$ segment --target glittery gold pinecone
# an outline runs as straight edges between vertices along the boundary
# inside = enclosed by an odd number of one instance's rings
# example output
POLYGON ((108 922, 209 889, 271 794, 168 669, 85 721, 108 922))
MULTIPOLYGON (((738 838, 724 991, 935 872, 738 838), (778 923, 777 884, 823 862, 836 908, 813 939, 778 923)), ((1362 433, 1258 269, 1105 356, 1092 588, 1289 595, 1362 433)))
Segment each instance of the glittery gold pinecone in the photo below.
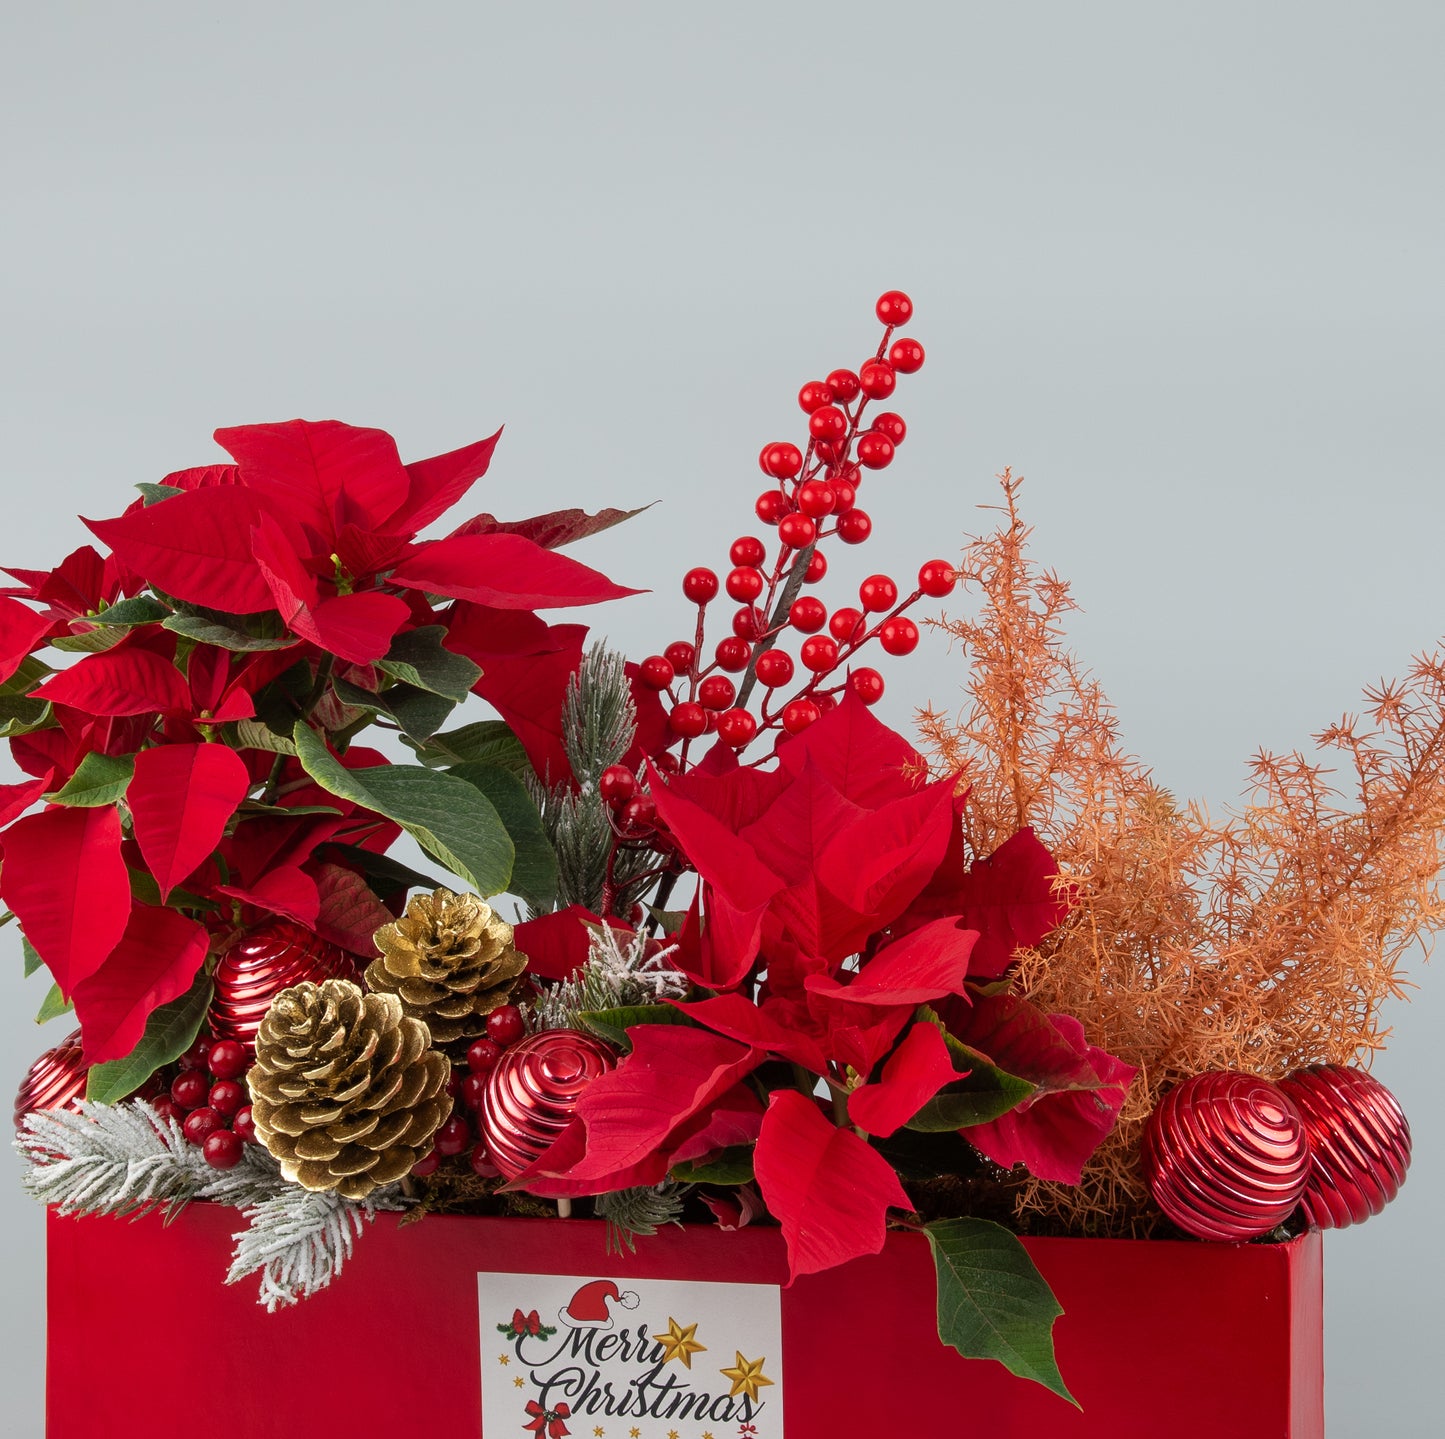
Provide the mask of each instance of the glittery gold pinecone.
POLYGON ((484 1033, 487 1014, 508 1002, 525 969, 527 959, 513 948, 513 929, 475 895, 458 895, 442 887, 430 895, 413 896, 403 917, 378 930, 373 939, 382 956, 367 967, 365 981, 371 991, 398 994, 407 1014, 426 1023, 436 1045, 484 1033))
POLYGON ((427 1027, 404 1014, 400 1001, 391 994, 365 994, 357 984, 335 979, 321 983, 305 982, 280 992, 259 1025, 255 1063, 247 1075, 257 1138, 278 1161, 286 1178, 312 1191, 336 1190, 347 1199, 360 1200, 380 1186, 403 1178, 429 1149, 434 1135, 452 1110, 446 1088, 451 1066, 444 1056, 430 1049, 427 1027))

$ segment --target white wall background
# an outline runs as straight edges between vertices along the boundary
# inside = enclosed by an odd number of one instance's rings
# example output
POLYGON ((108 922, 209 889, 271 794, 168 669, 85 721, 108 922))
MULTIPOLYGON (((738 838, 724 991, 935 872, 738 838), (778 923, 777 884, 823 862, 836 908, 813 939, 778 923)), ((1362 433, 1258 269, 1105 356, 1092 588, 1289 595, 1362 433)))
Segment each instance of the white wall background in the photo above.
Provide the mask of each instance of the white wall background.
MULTIPOLYGON (((664 503, 578 555, 653 593, 597 618, 634 655, 678 637, 677 577, 748 527, 760 443, 798 433, 795 387, 872 344, 871 299, 893 284, 912 292, 929 364, 900 393, 910 439, 867 498, 878 529, 854 570, 909 569, 978 524, 997 468, 1024 471, 1038 554, 1073 580, 1084 608, 1072 637, 1120 708, 1128 741, 1176 792, 1229 802, 1256 746, 1294 747, 1445 630, 1441 483, 1441 9, 1427 4, 854 4, 609 5, 75 3, 0 6, 0 561, 39 568, 83 540, 75 515, 117 513, 134 482, 213 457, 213 426, 299 415, 383 426, 415 457, 509 428, 476 506, 518 515, 554 505, 664 503)), ((1331 1438, 1435 1435, 1442 1279, 1439 1049, 1445 1026, 1442 976, 1427 972, 1377 1069, 1414 1120, 1418 1153, 1408 1189, 1385 1217, 1326 1241, 1331 1438)), ((0 1160, 0 1430, 42 1433, 43 1223, 0 1160)), ((0 1068, 15 1079, 47 1040, 28 1021, 44 985, 21 983, 18 941, 0 933, 0 1068)), ((927 649, 891 666, 890 719, 952 693, 957 661, 927 649)))

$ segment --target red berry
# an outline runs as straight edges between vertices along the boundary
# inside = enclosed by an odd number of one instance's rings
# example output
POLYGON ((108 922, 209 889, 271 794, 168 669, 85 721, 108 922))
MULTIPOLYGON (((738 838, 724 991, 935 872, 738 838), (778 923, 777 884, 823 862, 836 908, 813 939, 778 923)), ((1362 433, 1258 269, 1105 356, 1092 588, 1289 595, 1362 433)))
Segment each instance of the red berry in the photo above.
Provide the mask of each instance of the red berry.
POLYGON ((790 443, 784 442, 766 445, 760 455, 760 465, 764 472, 773 478, 781 480, 791 478, 798 474, 802 466, 803 456, 798 447, 790 443))
POLYGON ((779 490, 768 490, 759 495, 755 503, 755 513, 761 522, 768 525, 776 525, 782 517, 791 512, 792 506, 790 499, 779 490))
POLYGON ((447 1095, 454 1099, 460 1094, 463 1074, 454 1066, 449 1070, 448 1078, 445 1086, 447 1095))
POLYGON ((726 591, 731 598, 738 601, 749 602, 756 599, 762 592, 765 583, 763 575, 758 569, 748 566, 738 566, 730 571, 726 581, 726 591))
POLYGON ((867 540, 872 531, 872 522, 866 511, 855 508, 839 516, 836 522, 837 537, 845 543, 853 545, 860 544, 867 540))
POLYGON ((186 1118, 182 1127, 186 1140, 195 1145, 203 1145, 210 1134, 224 1127, 224 1118, 210 1107, 203 1107, 193 1110, 186 1118))
POLYGON ((845 459, 848 451, 848 443, 846 439, 833 440, 820 440, 815 442, 814 450, 817 456, 829 464, 834 464, 845 459))
POLYGON ((918 572, 918 587, 926 595, 936 598, 945 597, 952 593, 957 581, 957 573, 952 565, 942 559, 934 559, 925 563, 918 572))
POLYGON ((768 622, 765 613, 755 606, 744 606, 735 613, 732 623, 733 634, 746 642, 755 641, 768 630, 768 622))
POLYGON ((715 652, 716 662, 721 669, 731 672, 740 672, 746 668, 751 656, 751 647, 748 642, 735 636, 728 636, 718 642, 715 652))
POLYGON ((672 776, 680 773, 681 767, 678 757, 672 753, 662 752, 651 756, 651 762, 661 774, 672 776))
POLYGON ((234 1116, 247 1101, 247 1089, 235 1079, 221 1079, 211 1086, 208 1097, 208 1106, 224 1119, 228 1119, 234 1116))
POLYGON ((686 701, 674 707, 669 715, 669 723, 673 732, 686 739, 696 738, 705 732, 707 727, 706 713, 701 705, 690 701, 686 701))
POLYGON ((180 1073, 171 1084, 170 1097, 177 1108, 186 1111, 196 1110, 204 1104, 209 1091, 209 1082, 203 1073, 194 1068, 180 1073))
POLYGON ((925 357, 924 347, 918 341, 908 338, 899 338, 890 348, 888 358, 895 370, 901 373, 908 374, 916 373, 923 365, 925 357))
POLYGON ((704 708, 711 711, 722 711, 732 706, 736 693, 736 688, 733 682, 723 675, 711 675, 702 681, 698 689, 698 699, 704 708))
POLYGON ((831 388, 823 381, 809 381, 799 390, 798 403, 805 412, 811 414, 822 407, 831 404, 834 397, 831 388))
POLYGON ((675 674, 672 664, 662 655, 654 655, 644 659, 639 668, 639 676, 643 684, 654 690, 665 690, 673 681, 675 674))
POLYGON ((849 426, 847 417, 842 410, 832 405, 825 405, 813 411, 809 419, 809 432, 816 441, 835 442, 842 440, 847 434, 849 426))
POLYGON ((851 402, 859 392, 859 378, 853 371, 846 369, 838 369, 829 374, 825 383, 831 391, 834 399, 845 404, 851 402))
POLYGON ((891 655, 900 656, 909 654, 916 648, 919 641, 919 631, 917 625, 910 619, 905 616, 897 616, 883 623, 880 629, 879 640, 884 651, 891 655))
POLYGON ((863 615, 860 610, 849 607, 835 610, 829 622, 829 631, 840 644, 855 642, 861 638, 865 630, 863 615))
POLYGON ((898 589, 896 583, 886 575, 876 574, 863 579, 859 587, 859 594, 862 607, 865 611, 880 612, 890 609, 896 604, 898 597, 898 589))
POLYGON ((619 817, 621 824, 625 829, 636 830, 649 828, 656 822, 656 803, 649 795, 640 794, 624 806, 619 817))
MULTIPOLYGON (((834 513, 840 516, 853 510, 856 503, 856 489, 854 483, 843 479, 835 479, 832 483, 835 496, 835 502, 834 513)), ((849 469, 857 469, 850 465, 849 469)))
POLYGON ((207 1067, 210 1048, 216 1042, 207 1034, 196 1039, 192 1045, 180 1058, 178 1063, 181 1070, 196 1069, 203 1069, 207 1067))
POLYGON ((676 641, 669 645, 664 652, 664 656, 676 674, 688 674, 693 668, 696 657, 695 647, 687 641, 676 641))
POLYGON ((504 1050, 522 1038, 525 1028, 521 1011, 516 1005, 508 1004, 493 1010, 487 1017, 486 1023, 487 1037, 504 1050))
POLYGON ((805 640, 800 648, 800 658, 804 666, 815 673, 821 673, 831 669, 838 661, 838 644, 831 636, 816 634, 805 640))
POLYGON ((755 672, 760 683, 769 688, 776 688, 786 684, 793 678, 794 666, 791 657, 780 650, 772 649, 760 656, 756 663, 755 672))
POLYGON ((875 312, 880 322, 888 326, 906 324, 913 314, 913 305, 909 296, 900 290, 889 290, 879 297, 875 306, 875 312))
POLYGON ((837 700, 832 694, 818 694, 816 697, 816 704, 821 714, 828 713, 837 708, 837 700))
POLYGON ((760 539, 750 536, 742 536, 735 540, 730 549, 730 559, 732 564, 738 566, 760 566, 766 558, 766 548, 760 539))
POLYGON ((875 432, 885 435, 896 446, 902 443, 906 436, 907 427, 902 417, 894 412, 883 412, 874 417, 871 428, 875 432))
POLYGON ((256 1143, 256 1132, 252 1109, 252 1105, 247 1104, 238 1110, 232 1121, 232 1131, 245 1143, 256 1143))
POLYGON ((206 1064, 213 1075, 221 1079, 233 1079, 245 1072, 249 1062, 245 1048, 240 1042, 232 1039, 223 1039, 216 1042, 210 1046, 206 1064))
POLYGON ((481 1074, 489 1072, 496 1064, 502 1053, 501 1047, 493 1040, 483 1036, 473 1041, 468 1048, 466 1057, 468 1066, 471 1072, 481 1074))
POLYGON ((228 1170, 234 1168, 241 1162, 244 1150, 244 1143, 241 1137, 230 1131, 218 1128, 204 1139, 202 1148, 203 1156, 207 1164, 219 1170, 228 1170))
POLYGON ((756 722, 753 716, 744 709, 733 708, 718 716, 717 733, 723 741, 733 748, 741 748, 752 740, 756 732, 756 722))
POLYGON ((861 464, 870 469, 883 469, 892 462, 895 452, 894 442, 883 434, 870 431, 859 438, 857 449, 858 458, 861 464))
POLYGON ((884 682, 882 676, 875 669, 864 667, 852 672, 849 677, 849 683, 852 689, 866 705, 872 705, 878 702, 884 691, 884 682))
POLYGON ((791 605, 789 613, 789 622, 792 627, 806 634, 811 634, 821 629, 827 618, 826 608, 822 601, 812 596, 802 596, 791 605))
POLYGON ((787 704, 782 711, 782 721, 785 731, 790 734, 798 734, 817 720, 821 713, 817 704, 808 699, 797 699, 787 704))
POLYGON ((413 1166, 410 1172, 412 1176, 419 1178, 427 1178, 436 1172, 440 1164, 440 1156, 433 1149, 413 1166))
POLYGON ((684 596, 694 604, 704 605, 716 597, 719 587, 718 575, 707 567, 697 567, 688 571, 684 577, 682 584, 684 596))
POLYGON ((896 375, 892 366, 885 361, 873 359, 864 363, 859 369, 859 381, 861 390, 871 400, 882 400, 891 395, 896 385, 896 375))
POLYGON ((465 1119, 454 1113, 441 1127, 437 1132, 434 1143, 434 1150, 439 1155, 449 1157, 457 1155, 470 1147, 472 1140, 470 1127, 465 1119))
POLYGON ((816 479, 805 482, 799 489, 796 496, 797 507, 804 515, 817 519, 826 516, 833 511, 836 501, 836 497, 832 486, 826 481, 816 479))
POLYGON ((501 1171, 492 1163, 484 1145, 479 1143, 473 1147, 469 1159, 469 1164, 474 1174, 485 1179, 491 1179, 500 1177, 501 1171))
POLYGON ((598 780, 598 793, 603 802, 613 809, 619 808, 634 796, 638 788, 636 776, 626 765, 612 765, 603 770, 598 780))
POLYGON ((465 1105, 472 1110, 479 1110, 489 1081, 487 1074, 477 1073, 469 1073, 463 1081, 461 1089, 461 1097, 465 1105))
POLYGON ((786 516, 779 522, 779 538, 784 545, 792 549, 802 549, 816 540, 817 529, 815 521, 804 514, 795 513, 786 516))
POLYGON ((149 1101, 158 1119, 163 1121, 178 1118, 179 1113, 174 1103, 167 1094, 163 1094, 149 1101))

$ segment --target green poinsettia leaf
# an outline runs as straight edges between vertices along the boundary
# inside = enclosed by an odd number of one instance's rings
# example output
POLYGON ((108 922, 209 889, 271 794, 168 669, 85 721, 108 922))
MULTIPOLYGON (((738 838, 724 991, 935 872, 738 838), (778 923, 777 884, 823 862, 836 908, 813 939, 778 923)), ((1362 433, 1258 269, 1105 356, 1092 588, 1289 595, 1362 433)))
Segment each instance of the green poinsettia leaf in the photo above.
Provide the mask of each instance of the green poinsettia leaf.
POLYGON ((134 486, 143 496, 145 508, 186 492, 182 488, 162 484, 147 482, 139 482, 134 486))
POLYGON ((126 637, 123 627, 98 626, 82 632, 53 636, 49 642, 52 647, 63 652, 80 653, 98 653, 109 649, 120 643, 126 637))
POLYGON ((73 1003, 65 998, 56 984, 52 984, 40 1007, 35 1019, 36 1025, 42 1025, 64 1014, 70 1013, 73 1009, 73 1003))
POLYGON ((346 681, 338 679, 332 682, 335 693, 344 705, 389 717, 397 723, 405 735, 417 743, 423 742, 441 728, 455 708, 455 702, 443 696, 407 683, 398 683, 383 692, 372 692, 346 681))
POLYGON ((303 768, 324 790, 392 819, 410 833, 430 856, 467 882, 479 895, 490 896, 507 890, 515 854, 513 843, 495 807, 476 787, 448 774, 412 765, 384 765, 350 771, 331 755, 323 740, 308 725, 297 725, 293 739, 303 768))
POLYGON ((107 1104, 114 1103, 133 1093, 159 1068, 178 1059, 193 1043, 206 1016, 212 996, 213 984, 209 975, 201 971, 185 994, 153 1011, 148 1018, 142 1038, 128 1055, 90 1067, 87 1080, 86 1099, 107 1104))
POLYGON ((499 720, 486 720, 472 723, 452 731, 434 735, 422 745, 402 739, 416 754, 421 763, 430 767, 444 768, 467 763, 489 763, 520 775, 530 772, 530 765, 521 743, 506 724, 499 720))
POLYGON ((603 1040, 631 1051, 631 1042, 627 1034, 628 1027, 639 1025, 665 1024, 697 1026, 683 1012, 670 1005, 636 1005, 611 1008, 606 1010, 581 1012, 578 1017, 583 1026, 603 1040))
POLYGON ((951 1131, 990 1122, 1013 1109, 1036 1092, 1037 1085, 998 1067, 984 1054, 963 1043, 947 1031, 933 1011, 925 1006, 919 1012, 919 1019, 935 1024, 940 1030, 951 1058, 959 1071, 968 1070, 967 1075, 936 1094, 907 1124, 907 1129, 928 1133, 951 1131))
POLYGON ((494 806, 513 841, 515 856, 509 889, 539 911, 550 910, 556 895, 558 874, 556 854, 547 836, 536 804, 523 781, 515 774, 498 765, 481 763, 468 763, 451 768, 447 773, 479 789, 494 806))
POLYGON ((468 697, 472 686, 481 677, 482 669, 470 660, 445 648, 443 641, 447 632, 444 626, 425 626, 396 635, 388 654, 376 664, 382 672, 398 680, 460 703, 468 697))
POLYGON ((1037 1382, 1077 1406, 1057 1367, 1051 1327, 1063 1311, 1017 1235, 992 1221, 966 1218, 937 1221, 925 1226, 937 1270, 937 1310, 939 1338, 966 1357, 998 1360, 1014 1375, 1037 1382))
POLYGON ((161 622, 172 613, 170 608, 149 596, 142 595, 120 601, 87 618, 92 623, 98 625, 128 627, 161 622))
POLYGON ((272 753, 295 755, 295 746, 291 739, 273 730, 259 719, 246 719, 225 727, 226 735, 236 749, 257 749, 272 753))
POLYGON ((123 798, 134 773, 135 756, 110 756, 92 752, 85 756, 73 775, 61 789, 44 797, 49 803, 77 807, 99 807, 112 804, 123 798))
POLYGON ((29 940, 22 933, 21 940, 23 958, 24 974, 27 978, 44 966, 44 962, 29 940))
POLYGON ((325 847, 326 856, 335 858, 367 877, 383 900, 401 889, 416 888, 432 891, 444 885, 442 880, 415 870, 388 856, 353 845, 332 843, 325 847))
POLYGON ((299 644, 299 639, 289 635, 261 634, 251 633, 240 624, 239 617, 218 618, 212 614, 173 613, 163 621, 164 627, 194 641, 237 652, 283 649, 299 644))
POLYGON ((706 1164, 693 1165, 684 1163, 674 1166, 669 1177, 676 1182, 735 1186, 751 1182, 754 1178, 753 1146, 741 1145, 725 1149, 706 1164))

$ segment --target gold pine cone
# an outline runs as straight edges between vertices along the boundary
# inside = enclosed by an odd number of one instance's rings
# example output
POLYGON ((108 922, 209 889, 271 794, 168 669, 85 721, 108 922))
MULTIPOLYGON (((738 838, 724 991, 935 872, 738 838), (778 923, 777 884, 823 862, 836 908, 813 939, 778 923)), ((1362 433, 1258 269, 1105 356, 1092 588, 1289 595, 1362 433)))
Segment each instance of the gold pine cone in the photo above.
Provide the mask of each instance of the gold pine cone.
POLYGON ((436 1045, 485 1033, 486 1015, 509 1001, 525 969, 527 959, 513 948, 513 929, 479 897, 438 888, 433 894, 413 896, 403 917, 378 930, 373 939, 381 955, 366 969, 365 982, 370 991, 396 993, 408 1015, 426 1022, 436 1045))
POLYGON ((367 994, 355 983, 331 978, 320 984, 305 982, 278 993, 261 1022, 256 1039, 256 1060, 247 1077, 257 1138, 278 1161, 285 1177, 311 1191, 335 1190, 347 1199, 360 1200, 382 1185, 401 1179, 429 1150, 434 1134, 451 1113, 452 1101, 446 1090, 450 1066, 445 1056, 432 1050, 426 1026, 404 1014, 401 1002, 391 994, 367 994))

